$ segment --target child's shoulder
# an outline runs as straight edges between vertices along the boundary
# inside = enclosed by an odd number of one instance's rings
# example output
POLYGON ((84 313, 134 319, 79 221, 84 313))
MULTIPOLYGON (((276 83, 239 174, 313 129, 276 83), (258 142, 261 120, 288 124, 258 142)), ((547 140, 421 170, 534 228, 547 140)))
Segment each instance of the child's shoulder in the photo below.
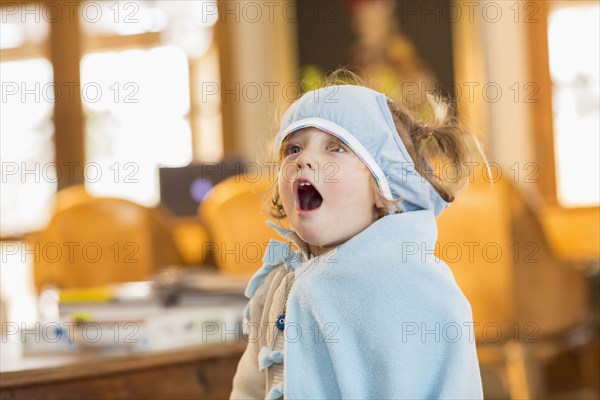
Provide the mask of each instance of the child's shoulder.
POLYGON ((323 262, 296 282, 298 286, 295 291, 303 299, 319 308, 319 304, 324 304, 339 311, 354 312, 358 315, 370 312, 374 309, 385 310, 393 314, 400 312, 410 314, 416 310, 423 316, 446 318, 469 318, 471 313, 470 305, 454 278, 450 269, 443 261, 433 257, 408 257, 404 259, 400 253, 396 252, 368 257, 332 256, 327 263, 323 262), (352 297, 357 301, 348 301, 352 297))

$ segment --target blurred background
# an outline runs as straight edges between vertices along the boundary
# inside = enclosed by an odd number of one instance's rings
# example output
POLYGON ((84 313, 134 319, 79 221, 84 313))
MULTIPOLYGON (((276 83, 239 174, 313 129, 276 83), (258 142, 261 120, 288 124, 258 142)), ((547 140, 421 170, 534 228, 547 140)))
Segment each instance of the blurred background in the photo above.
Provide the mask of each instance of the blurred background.
MULTIPOLYGON (((0 383, 3 398, 85 396, 113 398, 166 397, 227 397, 237 362, 245 346, 240 326, 245 300, 242 293, 249 276, 259 267, 268 240, 278 235, 265 225, 260 203, 270 190, 277 167, 268 161, 269 146, 282 113, 301 94, 322 84, 326 75, 342 65, 359 74, 372 87, 405 104, 419 104, 427 92, 447 99, 480 139, 493 175, 484 175, 485 164, 473 165, 474 177, 466 192, 439 218, 438 256, 447 262, 472 305, 479 358, 486 398, 599 398, 600 124, 600 4, 596 1, 389 1, 385 0, 167 1, 0 1, 1 164, 0 287, 2 333, 0 383)), ((453 170, 439 171, 450 180, 453 170)))

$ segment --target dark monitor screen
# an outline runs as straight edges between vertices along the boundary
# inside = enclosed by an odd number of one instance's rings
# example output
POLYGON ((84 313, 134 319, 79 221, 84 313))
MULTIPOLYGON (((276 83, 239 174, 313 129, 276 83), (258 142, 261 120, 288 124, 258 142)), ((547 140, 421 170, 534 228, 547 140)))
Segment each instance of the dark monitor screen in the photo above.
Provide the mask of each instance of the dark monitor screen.
POLYGON ((195 216, 202 200, 214 185, 227 178, 233 176, 243 174, 244 164, 236 159, 212 163, 202 163, 192 164, 184 167, 170 168, 164 167, 159 169, 160 190, 161 204, 167 208, 172 213, 177 216, 195 216))

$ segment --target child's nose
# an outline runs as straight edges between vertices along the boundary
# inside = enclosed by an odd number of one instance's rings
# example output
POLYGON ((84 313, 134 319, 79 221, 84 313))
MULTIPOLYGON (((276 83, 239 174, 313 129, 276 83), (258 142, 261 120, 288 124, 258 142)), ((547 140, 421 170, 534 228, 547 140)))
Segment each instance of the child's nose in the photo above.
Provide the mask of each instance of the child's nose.
POLYGON ((316 167, 316 162, 314 158, 309 151, 304 151, 297 157, 296 162, 296 164, 299 169, 306 168, 312 169, 316 167))

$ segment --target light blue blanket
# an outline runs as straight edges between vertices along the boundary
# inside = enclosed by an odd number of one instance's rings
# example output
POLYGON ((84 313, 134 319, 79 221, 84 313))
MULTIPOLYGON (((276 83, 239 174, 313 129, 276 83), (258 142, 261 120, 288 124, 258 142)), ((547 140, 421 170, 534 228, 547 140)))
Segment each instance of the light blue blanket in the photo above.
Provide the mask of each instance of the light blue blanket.
MULTIPOLYGON (((292 253, 288 244, 272 241, 265 255, 265 264, 249 282, 246 293, 250 298, 269 272, 280 267, 282 262, 295 270, 296 280, 289 294, 285 324, 284 385, 278 388, 287 399, 481 399, 483 395, 474 338, 470 305, 457 285, 449 268, 433 255, 437 234, 434 212, 427 210, 390 215, 382 218, 335 250, 320 257, 315 263, 304 269, 297 253, 292 253)), ((278 397, 273 391, 266 396, 278 397)))

